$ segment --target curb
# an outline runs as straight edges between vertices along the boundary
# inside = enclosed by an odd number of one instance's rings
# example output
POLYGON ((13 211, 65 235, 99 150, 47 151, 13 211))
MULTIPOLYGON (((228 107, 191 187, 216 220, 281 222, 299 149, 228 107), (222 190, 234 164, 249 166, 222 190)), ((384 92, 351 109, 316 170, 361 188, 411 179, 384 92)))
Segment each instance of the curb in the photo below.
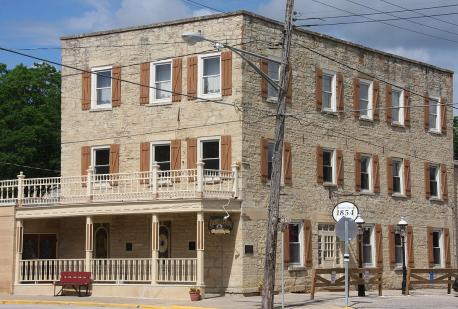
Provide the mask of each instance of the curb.
POLYGON ((149 309, 216 309, 214 308, 205 307, 183 306, 174 306, 176 305, 166 306, 147 305, 139 304, 122 304, 112 303, 94 302, 72 301, 65 301, 31 300, 0 300, 0 304, 4 304, 19 305, 21 304, 26 305, 63 305, 84 306, 88 307, 117 308, 126 308, 149 309))

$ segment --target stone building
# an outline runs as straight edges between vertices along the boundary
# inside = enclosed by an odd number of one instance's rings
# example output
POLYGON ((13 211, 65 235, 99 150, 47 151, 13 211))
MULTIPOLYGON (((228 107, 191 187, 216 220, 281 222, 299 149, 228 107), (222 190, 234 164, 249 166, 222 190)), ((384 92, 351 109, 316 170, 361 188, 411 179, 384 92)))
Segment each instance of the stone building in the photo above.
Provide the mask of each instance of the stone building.
MULTIPOLYGON (((0 291, 24 294, 51 293, 53 281, 62 270, 90 270, 94 279, 94 295, 118 295, 151 297, 186 296, 189 287, 198 286, 208 292, 255 293, 263 274, 263 261, 270 178, 276 92, 238 54, 227 49, 217 50, 208 42, 189 44, 182 40, 182 33, 201 31, 205 37, 264 56, 249 58, 274 80, 278 80, 282 24, 249 12, 240 11, 149 25, 62 37, 62 150, 61 177, 32 179, 19 175, 17 180, 0 182, 1 240, 10 255, 2 257, 0 291)), ((399 287, 402 250, 396 225, 402 215, 408 222, 406 255, 409 267, 456 267, 453 182, 452 123, 452 72, 447 70, 306 30, 296 29, 293 36, 291 59, 291 84, 289 88, 282 178, 281 215, 291 222, 284 235, 287 290, 305 290, 312 269, 343 266, 342 245, 336 237, 331 211, 334 205, 345 200, 355 203, 366 222, 362 232, 362 262, 365 267, 382 267, 386 286, 399 287)), ((352 263, 356 263, 358 244, 351 243, 352 263)))

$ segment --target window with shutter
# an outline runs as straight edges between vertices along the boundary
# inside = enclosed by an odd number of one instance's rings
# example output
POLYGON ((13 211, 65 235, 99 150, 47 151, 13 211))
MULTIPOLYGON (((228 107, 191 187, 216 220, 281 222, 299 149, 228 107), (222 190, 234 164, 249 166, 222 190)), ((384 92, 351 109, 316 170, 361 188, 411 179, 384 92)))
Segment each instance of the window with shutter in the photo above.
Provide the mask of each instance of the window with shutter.
POLYGON ((293 222, 288 225, 288 232, 289 240, 288 238, 289 248, 289 264, 303 265, 302 259, 304 247, 303 240, 304 235, 303 230, 302 222, 293 222))
POLYGON ((431 195, 430 178, 430 164, 427 162, 425 162, 424 165, 424 185, 425 195, 426 199, 429 199, 431 195))
POLYGON ((451 266, 451 259, 450 240, 450 233, 448 228, 444 228, 443 231, 444 237, 443 235, 444 242, 443 240, 444 246, 444 257, 445 267, 450 268, 451 266))
POLYGON ((165 60, 151 63, 151 97, 149 101, 153 104, 156 103, 166 102, 170 102, 172 98, 172 81, 174 77, 172 70, 172 60, 165 60))
POLYGON ((191 56, 187 58, 187 96, 188 94, 187 100, 195 100, 197 95, 197 81, 198 77, 197 62, 197 56, 191 56))
POLYGON ((407 197, 411 197, 412 196, 411 191, 411 179, 410 174, 411 176, 410 165, 410 161, 406 159, 403 160, 404 170, 404 190, 405 194, 407 197))
POLYGON ((429 126, 428 127, 429 131, 441 133, 441 115, 442 111, 440 99, 440 98, 435 97, 437 98, 429 98, 428 107, 429 105, 428 111, 429 113, 428 118, 429 118, 428 122, 429 126))
POLYGON ((325 70, 317 69, 316 76, 316 81, 321 83, 319 87, 316 91, 320 91, 320 94, 316 94, 320 96, 320 102, 317 102, 317 109, 321 111, 330 112, 343 111, 343 77, 341 73, 336 73, 329 70, 325 70), (320 104, 320 109, 318 106, 320 104))
POLYGON ((195 138, 188 138, 187 141, 187 169, 196 169, 197 167, 197 139, 195 138))
POLYGON ((121 67, 117 66, 112 68, 112 107, 119 107, 121 104, 121 67))
POLYGON ((336 76, 336 99, 337 111, 342 112, 344 112, 344 85, 343 74, 341 73, 337 73, 336 76))
POLYGON ((377 81, 373 81, 372 84, 372 101, 373 115, 373 119, 375 120, 379 120, 379 103, 380 95, 379 82, 377 81))
POLYGON ((387 188, 388 194, 392 194, 393 192, 393 163, 391 158, 388 158, 386 159, 387 163, 387 171, 386 169, 387 177, 387 188))
POLYGON ((373 180, 374 184, 373 187, 374 193, 380 193, 380 166, 379 159, 378 155, 374 155, 372 156, 372 160, 373 180))
POLYGON ((82 110, 89 110, 91 107, 91 73, 87 71, 84 71, 82 75, 82 110))
POLYGON ((112 66, 106 66, 104 67, 98 67, 92 69, 91 88, 91 109, 98 109, 111 108, 112 106, 113 93, 112 89, 113 85, 112 72, 112 66))
POLYGON ((213 54, 199 55, 198 83, 197 88, 198 86, 197 92, 199 97, 207 98, 211 98, 220 97, 221 95, 222 84, 221 83, 222 80, 221 75, 221 53, 217 53, 213 54))
POLYGON ((447 109, 446 100, 443 96, 441 99, 440 97, 440 104, 441 118, 440 122, 441 126, 441 132, 442 134, 446 134, 447 132, 447 109))
POLYGON ((303 229, 304 243, 303 247, 304 257, 304 266, 307 267, 312 267, 313 265, 312 244, 312 228, 311 221, 306 219, 304 220, 303 221, 303 229))
POLYGON ((177 102, 181 101, 182 85, 182 58, 174 58, 172 61, 172 102, 177 102))
POLYGON ((376 224, 375 227, 375 237, 376 257, 376 267, 383 267, 383 250, 382 239, 383 241, 382 233, 382 229, 381 224, 376 224))
POLYGON ((290 261, 289 236, 289 225, 283 232, 283 244, 284 262, 285 268, 287 269, 290 261))
POLYGON ((385 100, 386 118, 386 122, 388 123, 392 123, 392 116, 393 112, 392 107, 392 95, 393 97, 392 90, 392 86, 388 84, 385 87, 385 100))
POLYGON ((181 168, 181 140, 177 139, 171 141, 171 161, 172 159, 171 165, 171 169, 174 170, 180 170, 181 168))
POLYGON ((358 152, 356 152, 355 155, 355 191, 357 192, 361 191, 361 154, 358 152))
POLYGON ((142 142, 140 145, 140 172, 142 172, 142 174, 140 183, 145 184, 149 183, 149 177, 148 173, 150 170, 150 143, 148 142, 142 142))
POLYGON ((427 131, 429 128, 429 107, 429 96, 428 92, 425 92, 423 96, 423 105, 424 123, 424 127, 427 131))
POLYGON ((316 169, 317 183, 321 184, 324 182, 323 175, 323 149, 319 146, 317 146, 316 151, 316 158, 317 162, 316 165, 316 169))
MULTIPOLYGON (((393 269, 396 267, 399 262, 399 247, 401 244, 400 234, 396 232, 395 226, 393 225, 388 225, 388 238, 389 254, 390 268, 393 269)), ((402 254, 402 250, 401 248, 401 252, 402 254)), ((402 259, 402 255, 401 258, 402 259)))
MULTIPOLYGON (((262 77, 260 79, 260 88, 261 96, 263 99, 267 99, 268 95, 268 83, 266 79, 262 77)), ((260 62, 260 71, 267 75, 268 73, 268 61, 265 59, 261 59, 260 62)))
POLYGON ((232 52, 230 51, 225 51, 221 53, 222 76, 222 95, 224 96, 228 96, 232 95, 232 52))
POLYGON ((343 151, 339 149, 338 148, 335 152, 336 156, 336 170, 337 176, 336 174, 337 181, 337 185, 342 186, 343 186, 344 182, 344 166, 343 151))
POLYGON ((323 88, 323 72, 321 68, 317 67, 315 69, 315 100, 316 110, 321 111, 323 106, 323 95, 324 97, 323 88))
POLYGON ((391 124, 403 126, 404 124, 405 117, 404 100, 403 90, 399 88, 392 88, 391 91, 391 124))
POLYGON ((111 145, 110 146, 109 166, 109 173, 112 174, 119 173, 119 155, 120 145, 118 144, 113 144, 111 145))
POLYGON ((150 72, 150 63, 149 62, 140 64, 140 104, 143 105, 149 104, 149 100, 150 72))
POLYGON ((222 136, 221 137, 221 169, 226 171, 230 171, 231 170, 232 158, 231 135, 224 135, 222 136))
POLYGON ((360 79, 358 85, 355 85, 355 92, 359 87, 359 100, 357 109, 359 109, 359 117, 362 119, 373 120, 373 83, 372 81, 360 79))
POLYGON ((163 141, 159 142, 155 142, 151 143, 151 167, 154 163, 159 166, 159 170, 162 171, 167 171, 171 170, 171 143, 167 141, 163 141))
POLYGON ((89 168, 91 160, 91 151, 89 146, 83 146, 81 149, 81 175, 87 175, 87 172, 89 168))
POLYGON ((353 83, 353 113, 354 117, 359 117, 360 115, 360 111, 359 113, 360 107, 360 82, 359 78, 354 78, 353 83))
POLYGON ((410 127, 410 91, 407 89, 405 90, 404 91, 403 103, 404 107, 404 124, 406 127, 410 127))
POLYGON ((447 171, 447 167, 445 164, 441 164, 440 169, 441 167, 441 177, 440 181, 441 189, 441 199, 445 201, 446 203, 448 200, 448 190, 447 171))
POLYGON ((284 152, 283 163, 283 167, 284 173, 283 171, 284 181, 285 185, 292 185, 292 153, 291 144, 288 142, 284 142, 284 152))
POLYGON ((412 225, 408 225, 406 231, 406 239, 407 237, 406 245, 408 265, 408 267, 413 268, 414 266, 414 244, 413 227, 412 225))

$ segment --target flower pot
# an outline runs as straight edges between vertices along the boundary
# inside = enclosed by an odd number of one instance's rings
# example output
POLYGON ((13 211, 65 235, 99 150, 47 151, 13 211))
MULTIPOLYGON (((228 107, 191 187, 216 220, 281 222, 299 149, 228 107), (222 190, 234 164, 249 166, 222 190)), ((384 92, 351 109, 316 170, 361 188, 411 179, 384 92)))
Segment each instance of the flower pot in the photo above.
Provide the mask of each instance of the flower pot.
POLYGON ((201 299, 201 295, 198 293, 189 293, 190 295, 191 301, 200 301, 201 299))

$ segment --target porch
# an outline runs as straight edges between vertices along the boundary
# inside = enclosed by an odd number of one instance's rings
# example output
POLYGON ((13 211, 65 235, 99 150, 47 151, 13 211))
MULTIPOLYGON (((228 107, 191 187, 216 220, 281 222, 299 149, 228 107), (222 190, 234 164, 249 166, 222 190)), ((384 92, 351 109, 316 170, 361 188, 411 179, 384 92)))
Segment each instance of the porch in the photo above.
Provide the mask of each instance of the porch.
MULTIPOLYGON (((118 291, 107 286, 128 286, 132 293, 150 290, 145 285, 161 289, 169 287, 174 288, 196 286, 202 288, 208 286, 225 288, 232 265, 232 259, 225 259, 217 252, 220 244, 224 243, 225 251, 233 255, 235 248, 235 229, 229 234, 211 235, 206 225, 211 218, 223 216, 216 214, 198 212, 178 214, 148 214, 70 217, 61 218, 19 219, 16 222, 17 243, 16 250, 15 290, 25 293, 47 290, 53 281, 59 280, 59 274, 63 271, 90 271, 99 295, 101 291, 118 291), (221 277, 216 279, 212 275, 216 266, 221 277), (207 250, 205 243, 209 246, 207 250)), ((232 214, 233 221, 238 222, 238 214, 232 214)), ((155 296, 157 291, 151 291, 155 296)))

